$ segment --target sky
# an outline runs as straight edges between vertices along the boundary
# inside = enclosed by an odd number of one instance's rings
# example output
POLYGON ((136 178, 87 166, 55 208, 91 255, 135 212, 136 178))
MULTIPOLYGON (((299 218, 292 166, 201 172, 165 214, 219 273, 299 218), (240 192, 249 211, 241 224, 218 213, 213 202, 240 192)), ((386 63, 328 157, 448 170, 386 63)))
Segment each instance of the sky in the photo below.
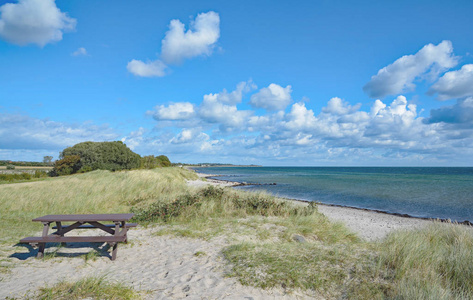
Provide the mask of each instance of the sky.
POLYGON ((473 166, 473 17, 473 1, 301 1, 130 1, 32 0, 0 1, 0 160, 41 161, 47 154, 57 159, 63 149, 85 141, 122 141, 139 155, 167 155, 172 162, 193 163, 205 162, 275 166, 473 166))

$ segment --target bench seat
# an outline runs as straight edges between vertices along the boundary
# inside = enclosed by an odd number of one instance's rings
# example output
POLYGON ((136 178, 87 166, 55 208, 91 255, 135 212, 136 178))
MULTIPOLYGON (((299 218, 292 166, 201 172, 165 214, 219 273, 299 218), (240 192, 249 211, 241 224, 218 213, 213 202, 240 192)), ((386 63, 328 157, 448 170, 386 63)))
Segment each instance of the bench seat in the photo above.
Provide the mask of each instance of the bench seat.
POLYGON ((67 243, 76 242, 103 242, 112 243, 121 242, 125 242, 127 237, 125 235, 115 236, 57 236, 51 235, 53 236, 39 237, 28 237, 20 240, 20 243, 59 243, 63 242, 67 243))
MULTIPOLYGON (((89 225, 84 224, 74 229, 89 229, 96 228, 95 226, 89 225)), ((139 224, 135 223, 126 223, 125 226, 125 228, 130 228, 135 227, 139 224)), ((105 224, 103 225, 109 228, 115 228, 115 225, 113 224, 105 224)), ((62 226, 62 229, 66 229, 70 226, 67 225, 66 226, 62 226)), ((57 229, 57 226, 54 226, 53 229, 57 229)), ((120 228, 122 228, 122 226, 120 223, 120 228)))

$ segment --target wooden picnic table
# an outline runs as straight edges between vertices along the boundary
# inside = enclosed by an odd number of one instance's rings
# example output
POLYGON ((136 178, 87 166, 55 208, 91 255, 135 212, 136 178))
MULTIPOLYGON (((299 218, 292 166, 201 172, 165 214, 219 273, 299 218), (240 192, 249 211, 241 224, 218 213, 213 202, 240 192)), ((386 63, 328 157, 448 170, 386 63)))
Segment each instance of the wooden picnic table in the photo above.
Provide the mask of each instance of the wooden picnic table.
POLYGON ((135 215, 131 213, 125 214, 80 214, 58 215, 48 215, 33 219, 34 222, 41 222, 43 225, 42 237, 28 237, 20 240, 20 243, 28 243, 39 248, 37 256, 39 258, 44 257, 45 243, 59 243, 82 242, 106 242, 113 247, 111 260, 116 260, 118 242, 127 242, 127 230, 138 225, 134 223, 126 223, 135 215), (94 228, 100 229, 111 235, 101 236, 65 236, 65 234, 75 229, 92 229, 94 228), (57 223, 53 228, 58 230, 50 234, 49 231, 51 223, 57 223), (62 224, 66 222, 74 222, 69 225, 62 224), (114 224, 106 224, 103 222, 111 222, 114 224))

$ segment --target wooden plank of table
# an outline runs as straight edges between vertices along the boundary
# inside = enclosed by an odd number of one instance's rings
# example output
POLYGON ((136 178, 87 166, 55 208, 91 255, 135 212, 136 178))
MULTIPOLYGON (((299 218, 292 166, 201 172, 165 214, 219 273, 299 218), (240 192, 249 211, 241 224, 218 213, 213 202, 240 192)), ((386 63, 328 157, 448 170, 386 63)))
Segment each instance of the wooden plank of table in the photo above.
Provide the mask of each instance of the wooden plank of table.
POLYGON ((48 215, 33 219, 33 221, 38 222, 80 222, 78 221, 85 222, 91 222, 95 221, 99 222, 104 221, 120 222, 129 220, 135 215, 132 213, 128 213, 124 214, 77 214, 55 215, 48 215))

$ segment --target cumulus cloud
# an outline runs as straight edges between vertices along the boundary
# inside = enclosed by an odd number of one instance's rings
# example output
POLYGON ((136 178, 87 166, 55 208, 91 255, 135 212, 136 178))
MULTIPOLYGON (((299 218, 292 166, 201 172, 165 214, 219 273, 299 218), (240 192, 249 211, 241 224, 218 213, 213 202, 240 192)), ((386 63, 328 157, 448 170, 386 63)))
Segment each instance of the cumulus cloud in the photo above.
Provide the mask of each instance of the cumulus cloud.
POLYGON ((177 64, 186 59, 202 55, 210 55, 214 47, 220 36, 220 30, 219 26, 220 22, 220 18, 218 13, 211 11, 211 12, 198 14, 195 20, 191 22, 190 28, 185 32, 185 25, 177 19, 171 20, 168 33, 167 31, 162 42, 161 57, 168 64, 177 64))
POLYGON ((88 54, 86 49, 82 47, 79 48, 70 55, 74 56, 87 56, 88 54))
POLYGON ((250 105, 257 108, 263 108, 269 111, 283 110, 292 102, 291 95, 292 90, 290 84, 285 88, 273 83, 266 88, 263 88, 257 93, 251 96, 250 105))
POLYGON ((428 93, 431 95, 438 93, 437 100, 446 100, 456 98, 461 98, 469 96, 473 96, 473 64, 468 64, 463 66, 460 70, 453 71, 445 73, 434 85, 430 88, 428 93))
POLYGON ((146 63, 142 61, 133 59, 127 65, 127 70, 131 73, 137 76, 144 77, 161 77, 166 76, 165 71, 167 67, 162 61, 158 60, 147 62, 146 63))
POLYGON ((327 105, 327 106, 322 109, 323 112, 328 113, 339 115, 345 115, 349 113, 351 113, 358 110, 361 106, 361 104, 358 104, 354 106, 350 106, 347 101, 343 101, 341 98, 335 97, 331 99, 330 99, 327 105))
POLYGON ((213 123, 220 123, 222 131, 231 131, 236 130, 242 128, 245 124, 248 118, 253 112, 244 110, 240 111, 235 105, 227 105, 219 101, 219 94, 209 94, 204 96, 204 98, 199 108, 199 117, 206 122, 213 123))
POLYGON ((194 105, 188 102, 182 102, 178 103, 171 104, 167 106, 161 105, 156 107, 156 112, 150 112, 156 120, 187 120, 193 117, 195 112, 194 109, 194 105))
POLYGON ((207 134, 200 132, 197 130, 187 129, 183 129, 179 134, 171 139, 170 142, 174 144, 180 144, 194 142, 199 142, 206 141, 210 138, 207 134))
POLYGON ((455 105, 443 107, 438 109, 431 110, 429 118, 424 121, 427 123, 442 123, 457 124, 463 127, 466 125, 473 126, 473 97, 469 97, 465 99, 459 99, 455 105))
POLYGON ((432 80, 436 79, 440 73, 457 65, 458 58, 453 55, 453 48, 450 41, 443 41, 437 45, 430 44, 426 45, 414 55, 406 55, 398 59, 393 63, 379 70, 362 89, 372 98, 382 98, 389 95, 395 95, 404 92, 414 91, 415 87, 414 81, 421 77, 428 77, 432 80))
POLYGON ((404 164, 415 163, 435 164, 444 161, 457 161, 458 157, 473 154, 473 97, 458 100, 457 104, 432 111, 429 119, 418 115, 418 107, 401 94, 390 101, 375 100, 370 106, 354 105, 337 97, 330 99, 318 115, 308 102, 299 101, 290 105, 289 110, 266 111, 248 110, 237 91, 245 90, 241 82, 234 91, 205 94, 199 103, 192 104, 185 102, 156 107, 153 115, 157 121, 166 125, 156 126, 155 139, 142 140, 142 147, 151 147, 179 155, 184 158, 191 156, 198 157, 200 161, 216 160, 224 157, 225 162, 233 161, 239 163, 285 162, 289 164, 306 164, 324 162, 346 164, 373 164, 373 159, 398 164, 401 160, 404 164), (182 111, 187 112, 184 118, 178 114, 182 111), (232 100, 228 98, 230 94, 236 95, 232 100))
POLYGON ((56 42, 62 40, 63 32, 74 30, 76 25, 76 20, 67 16, 67 14, 60 11, 57 7, 54 0, 19 0, 19 3, 8 3, 1 6, 0 11, 1 16, 0 21, 0 37, 11 43, 22 46, 29 44, 36 44, 42 47, 49 43, 56 42))
POLYGON ((160 59, 150 61, 146 63, 140 60, 132 59, 127 66, 128 71, 137 76, 146 77, 162 77, 166 75, 165 70, 169 65, 182 63, 186 59, 203 55, 210 56, 220 36, 220 18, 218 13, 211 11, 210 12, 198 14, 195 20, 191 21, 190 28, 186 31, 183 23, 176 19, 172 20, 162 42, 161 53, 160 59))
POLYGON ((296 103, 291 107, 291 111, 287 115, 287 120, 288 120, 285 124, 286 127, 292 130, 300 130, 313 128, 316 122, 316 119, 313 111, 306 108, 305 103, 296 103))

